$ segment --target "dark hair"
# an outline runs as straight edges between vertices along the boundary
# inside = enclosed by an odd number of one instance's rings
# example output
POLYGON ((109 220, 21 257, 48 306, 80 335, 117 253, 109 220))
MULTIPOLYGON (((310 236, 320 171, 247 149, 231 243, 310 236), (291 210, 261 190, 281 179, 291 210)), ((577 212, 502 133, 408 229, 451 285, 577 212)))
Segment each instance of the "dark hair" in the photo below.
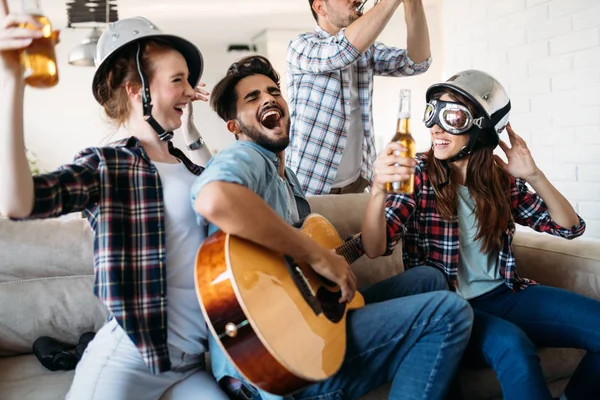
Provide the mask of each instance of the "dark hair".
MULTIPOLYGON (((492 147, 475 148, 470 157, 467 168, 466 185, 472 198, 475 202, 475 215, 478 222, 478 230, 475 240, 482 240, 482 251, 486 253, 500 250, 502 245, 502 235, 512 222, 512 215, 510 201, 511 178, 494 160, 492 147)), ((434 189, 436 200, 436 207, 440 215, 447 221, 456 220, 458 202, 456 185, 452 163, 448 163, 450 168, 447 172, 442 162, 434 157, 433 149, 429 149, 427 160, 426 171, 434 189), (440 188, 440 183, 446 180, 450 182, 440 188)), ((455 92, 447 90, 434 95, 433 99, 438 99, 444 94, 448 94, 451 98, 467 107, 476 119, 478 111, 474 104, 465 97, 455 92)))
MULTIPOLYGON (((129 117, 131 106, 125 84, 130 83, 136 89, 141 87, 141 80, 137 68, 136 56, 137 48, 137 42, 126 46, 111 58, 110 63, 110 67, 103 78, 95 89, 95 94, 103 107, 108 118, 118 127, 124 124, 129 117)), ((151 39, 140 42, 143 49, 142 60, 142 69, 150 79, 154 70, 154 65, 151 61, 153 56, 170 50, 174 50, 172 46, 166 42, 160 40, 151 39)))
POLYGON ((318 23, 318 15, 313 8, 313 6, 314 0, 308 0, 309 2, 310 8, 313 16, 316 22, 318 23))
POLYGON ((262 56, 255 55, 245 57, 232 64, 229 68, 225 77, 217 83, 212 92, 210 104, 214 111, 226 122, 235 119, 237 115, 237 97, 235 89, 240 81, 248 76, 257 75, 264 75, 272 80, 276 83, 277 87, 280 87, 280 79, 279 75, 275 70, 269 60, 262 56))

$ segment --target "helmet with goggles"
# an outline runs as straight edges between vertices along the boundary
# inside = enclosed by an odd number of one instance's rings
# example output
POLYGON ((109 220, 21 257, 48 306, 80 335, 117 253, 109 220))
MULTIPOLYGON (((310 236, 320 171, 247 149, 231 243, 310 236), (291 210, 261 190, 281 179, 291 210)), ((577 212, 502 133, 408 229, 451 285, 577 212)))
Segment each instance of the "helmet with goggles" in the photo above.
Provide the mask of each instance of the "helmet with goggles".
POLYGON ((436 124, 449 133, 455 135, 470 134, 469 143, 459 153, 447 160, 452 162, 471 154, 474 149, 486 147, 496 147, 499 142, 499 135, 508 123, 511 105, 509 97, 506 91, 499 81, 487 73, 477 70, 467 70, 456 74, 445 82, 431 85, 426 93, 427 104, 424 116, 425 125, 430 128, 436 124), (476 115, 465 105, 457 102, 434 99, 435 95, 443 92, 456 93, 466 98, 475 107, 476 115))

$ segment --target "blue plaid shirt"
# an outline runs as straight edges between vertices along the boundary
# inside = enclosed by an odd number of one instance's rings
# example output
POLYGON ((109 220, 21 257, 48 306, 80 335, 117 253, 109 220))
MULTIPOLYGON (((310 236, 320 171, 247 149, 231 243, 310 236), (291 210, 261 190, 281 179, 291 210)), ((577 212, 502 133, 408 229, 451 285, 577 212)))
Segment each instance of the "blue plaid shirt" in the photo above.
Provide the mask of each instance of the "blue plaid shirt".
POLYGON ((289 44, 286 61, 287 65, 288 96, 291 114, 291 142, 285 162, 295 172, 305 192, 312 195, 329 193, 337 172, 346 143, 350 111, 350 68, 356 68, 360 109, 364 128, 361 175, 371 182, 376 153, 373 133, 372 100, 374 75, 389 76, 409 76, 425 73, 431 64, 431 58, 417 65, 409 57, 405 49, 388 47, 376 42, 363 55, 345 38, 345 28, 333 36, 317 26, 316 31, 300 35, 289 44))
MULTIPOLYGON (((167 345, 166 284, 164 210, 162 187, 158 172, 145 152, 137 138, 133 137, 100 148, 88 148, 79 153, 72 164, 64 165, 54 172, 34 177, 35 203, 31 218, 48 218, 82 210, 87 217, 94 232, 95 295, 100 298, 137 347, 151 372, 156 374, 170 370, 170 364, 167 345)), ((202 168, 194 164, 169 142, 170 152, 182 161, 193 174, 200 175, 202 168)))

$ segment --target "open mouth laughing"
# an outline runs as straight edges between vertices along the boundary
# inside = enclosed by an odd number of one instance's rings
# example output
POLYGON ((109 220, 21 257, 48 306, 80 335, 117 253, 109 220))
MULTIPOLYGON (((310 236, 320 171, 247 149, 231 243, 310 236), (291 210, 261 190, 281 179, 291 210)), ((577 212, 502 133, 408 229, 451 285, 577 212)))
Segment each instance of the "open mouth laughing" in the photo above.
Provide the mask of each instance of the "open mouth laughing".
POLYGON ((279 107, 275 106, 270 107, 266 108, 260 113, 259 118, 260 123, 266 128, 270 130, 276 129, 276 128, 280 127, 280 121, 283 116, 283 111, 279 107))
POLYGON ((448 140, 440 139, 436 139, 435 138, 434 143, 435 148, 445 148, 450 145, 451 142, 448 140))
POLYGON ((179 103, 175 105, 174 108, 180 116, 183 115, 183 111, 187 105, 187 103, 179 103))

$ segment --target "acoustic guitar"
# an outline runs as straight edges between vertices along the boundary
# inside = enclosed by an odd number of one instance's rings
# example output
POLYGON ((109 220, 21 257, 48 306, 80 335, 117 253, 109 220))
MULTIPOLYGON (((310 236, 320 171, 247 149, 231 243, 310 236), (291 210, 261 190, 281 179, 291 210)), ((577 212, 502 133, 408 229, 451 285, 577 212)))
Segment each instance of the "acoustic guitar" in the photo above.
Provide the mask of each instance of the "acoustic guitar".
MULTIPOLYGON (((207 238, 198 251, 195 266, 195 279, 196 289, 203 313, 209 328, 219 344, 242 375, 257 387, 269 393, 285 396, 331 376, 337 372, 343 362, 346 346, 346 311, 364 306, 364 300, 358 291, 351 303, 339 303, 341 292, 338 286, 319 275, 307 264, 299 262, 241 238, 219 231, 207 238)), ((351 264, 360 257, 357 246, 358 235, 344 243, 335 229, 325 218, 317 214, 311 214, 303 222, 300 230, 324 247, 333 249, 351 264)))

